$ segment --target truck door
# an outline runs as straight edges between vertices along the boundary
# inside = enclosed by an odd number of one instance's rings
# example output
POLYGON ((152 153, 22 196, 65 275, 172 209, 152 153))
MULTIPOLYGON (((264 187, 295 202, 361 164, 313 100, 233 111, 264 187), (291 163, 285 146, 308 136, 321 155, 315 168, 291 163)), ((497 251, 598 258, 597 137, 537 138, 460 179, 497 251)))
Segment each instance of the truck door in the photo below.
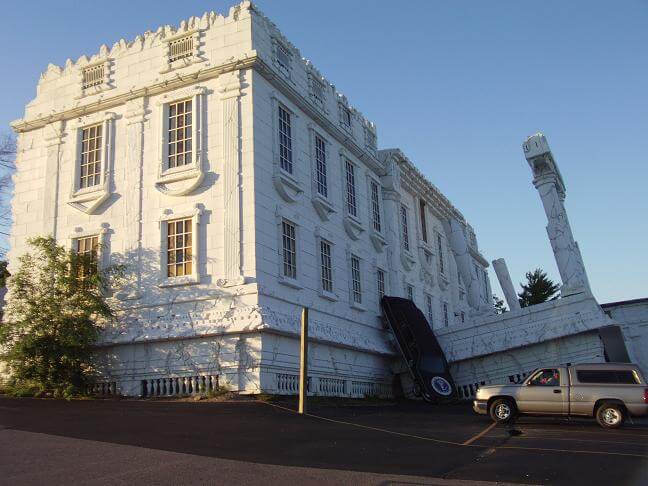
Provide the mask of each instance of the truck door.
POLYGON ((537 371, 526 381, 524 386, 520 390, 517 401, 517 405, 520 412, 526 413, 549 414, 559 414, 568 413, 568 379, 565 368, 545 368, 537 371))

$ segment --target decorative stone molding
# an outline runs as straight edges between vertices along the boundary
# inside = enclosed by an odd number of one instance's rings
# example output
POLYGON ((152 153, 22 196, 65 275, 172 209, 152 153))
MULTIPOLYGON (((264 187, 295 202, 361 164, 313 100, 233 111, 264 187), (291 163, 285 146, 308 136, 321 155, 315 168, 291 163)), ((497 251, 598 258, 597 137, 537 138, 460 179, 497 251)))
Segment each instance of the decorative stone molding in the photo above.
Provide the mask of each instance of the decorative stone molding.
POLYGON ((159 72, 162 74, 181 68, 207 61, 201 55, 201 37, 202 29, 196 27, 185 31, 181 31, 175 34, 165 38, 162 41, 166 49, 166 66, 159 72), (184 39, 187 38, 191 44, 191 55, 173 60, 173 44, 184 39))
POLYGON ((80 64, 78 67, 78 72, 79 94, 76 98, 80 98, 104 92, 114 88, 113 82, 114 68, 114 60, 108 57, 108 52, 107 48, 104 44, 100 49, 99 58, 84 65, 80 64))

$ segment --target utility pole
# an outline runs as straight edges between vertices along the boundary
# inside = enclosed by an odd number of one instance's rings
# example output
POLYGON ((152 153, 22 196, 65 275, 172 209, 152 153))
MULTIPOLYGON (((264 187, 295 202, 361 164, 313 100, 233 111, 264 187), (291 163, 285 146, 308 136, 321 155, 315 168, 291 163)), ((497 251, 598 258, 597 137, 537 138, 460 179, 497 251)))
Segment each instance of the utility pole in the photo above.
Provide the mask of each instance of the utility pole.
POLYGON ((300 359, 299 399, 299 405, 298 414, 306 414, 306 405, 308 381, 308 313, 309 311, 307 307, 302 308, 301 327, 300 359))

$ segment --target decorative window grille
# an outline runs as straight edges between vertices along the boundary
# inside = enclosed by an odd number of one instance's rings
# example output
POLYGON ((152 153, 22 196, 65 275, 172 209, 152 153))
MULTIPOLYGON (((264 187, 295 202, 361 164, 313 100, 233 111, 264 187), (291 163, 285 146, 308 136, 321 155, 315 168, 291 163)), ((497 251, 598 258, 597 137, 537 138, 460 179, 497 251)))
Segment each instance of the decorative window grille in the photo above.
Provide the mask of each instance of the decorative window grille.
POLYGON ((449 326, 449 325, 448 304, 445 301, 443 304, 443 312, 444 326, 449 326))
POLYGON ((297 275, 296 263, 296 233, 294 225, 286 221, 282 221, 282 235, 283 257, 283 276, 290 278, 295 279, 297 275))
POLYGON ((279 121, 279 145, 280 165, 283 170, 290 174, 294 173, 293 172, 292 144, 291 131, 291 116, 289 112, 279 105, 278 115, 279 121))
POLYGON ((347 129, 351 129, 351 112, 349 108, 345 106, 340 104, 340 121, 343 127, 347 129))
POLYGON ((409 251, 410 249, 409 232, 408 221, 407 208, 403 205, 401 205, 401 230, 402 242, 404 250, 409 251))
POLYGON ((407 285, 407 295, 408 299, 413 301, 414 299, 414 289, 412 285, 407 285))
POLYGON ((275 45, 275 58, 276 62, 280 69, 285 75, 290 76, 291 66, 291 60, 292 56, 288 49, 282 44, 277 42, 275 45))
POLYGON ((105 71, 106 63, 102 63, 96 65, 85 68, 82 71, 82 85, 83 89, 85 89, 103 84, 105 81, 106 69, 105 71))
POLYGON ((193 35, 189 35, 169 42, 169 62, 173 62, 180 59, 189 58, 193 56, 194 52, 194 40, 193 35))
POLYGON ((360 265, 360 261, 358 257, 354 255, 351 255, 351 268, 352 288, 352 292, 353 302, 358 304, 362 304, 362 293, 361 282, 360 265))
POLYGON ((427 294, 426 297, 426 308, 428 323, 431 329, 432 328, 433 328, 434 323, 433 314, 433 300, 431 295, 427 294))
POLYGON ((176 277, 190 275, 192 274, 192 241, 193 221, 191 217, 186 219, 182 219, 167 221, 167 277, 176 277))
POLYGON ((426 205, 425 201, 421 199, 420 202, 419 206, 420 212, 421 230, 422 236, 423 241, 426 243, 428 242, 427 230, 426 211, 426 205))
POLYGON ((356 188, 355 183, 355 167, 348 159, 345 162, 346 188, 346 198, 347 212, 354 217, 357 216, 356 188))
POLYGON ((383 270, 381 269, 377 269, 377 287, 378 291, 379 301, 381 301, 385 294, 385 274, 383 270))
POLYGON ((442 274, 446 273, 445 272, 444 264, 443 245, 441 235, 437 234, 437 242, 438 258, 439 272, 442 274))
POLYGON ((192 162, 192 101, 189 99, 168 104, 168 158, 167 163, 169 169, 189 164, 192 162))
POLYGON ((75 239, 75 250, 78 255, 84 257, 80 263, 81 263, 77 271, 78 278, 82 280, 96 273, 97 267, 97 257, 99 246, 99 238, 96 234, 92 236, 83 237, 75 239))
POLYGON ((327 173, 326 145, 323 139, 318 136, 315 136, 315 148, 316 170, 316 182, 318 194, 326 198, 328 196, 327 173))
POLYGON ((82 129, 82 140, 81 151, 79 188, 82 189, 101 184, 101 156, 103 143, 102 142, 102 125, 98 124, 82 129))
POLYGON ((327 292, 333 292, 332 269, 331 244, 323 240, 320 243, 321 271, 321 277, 322 289, 327 292))
POLYGON ((371 186, 371 200, 372 218, 372 222, 374 230, 381 233, 380 200, 378 184, 372 180, 370 184, 371 186))
POLYGON ((311 75, 310 77, 311 83, 311 96, 315 103, 323 107, 325 100, 325 84, 311 75))

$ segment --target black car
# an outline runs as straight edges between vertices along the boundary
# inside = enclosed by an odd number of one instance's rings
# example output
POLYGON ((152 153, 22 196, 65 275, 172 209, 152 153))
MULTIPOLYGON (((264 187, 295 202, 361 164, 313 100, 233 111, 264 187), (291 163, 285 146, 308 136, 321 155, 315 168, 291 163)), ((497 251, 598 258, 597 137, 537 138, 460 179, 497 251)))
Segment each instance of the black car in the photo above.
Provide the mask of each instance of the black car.
POLYGON ((383 296, 381 303, 385 317, 395 337, 401 353, 408 367, 414 381, 414 393, 427 401, 434 402, 443 402, 456 400, 456 388, 450 375, 447 361, 439 344, 424 315, 411 300, 397 297, 383 296))

